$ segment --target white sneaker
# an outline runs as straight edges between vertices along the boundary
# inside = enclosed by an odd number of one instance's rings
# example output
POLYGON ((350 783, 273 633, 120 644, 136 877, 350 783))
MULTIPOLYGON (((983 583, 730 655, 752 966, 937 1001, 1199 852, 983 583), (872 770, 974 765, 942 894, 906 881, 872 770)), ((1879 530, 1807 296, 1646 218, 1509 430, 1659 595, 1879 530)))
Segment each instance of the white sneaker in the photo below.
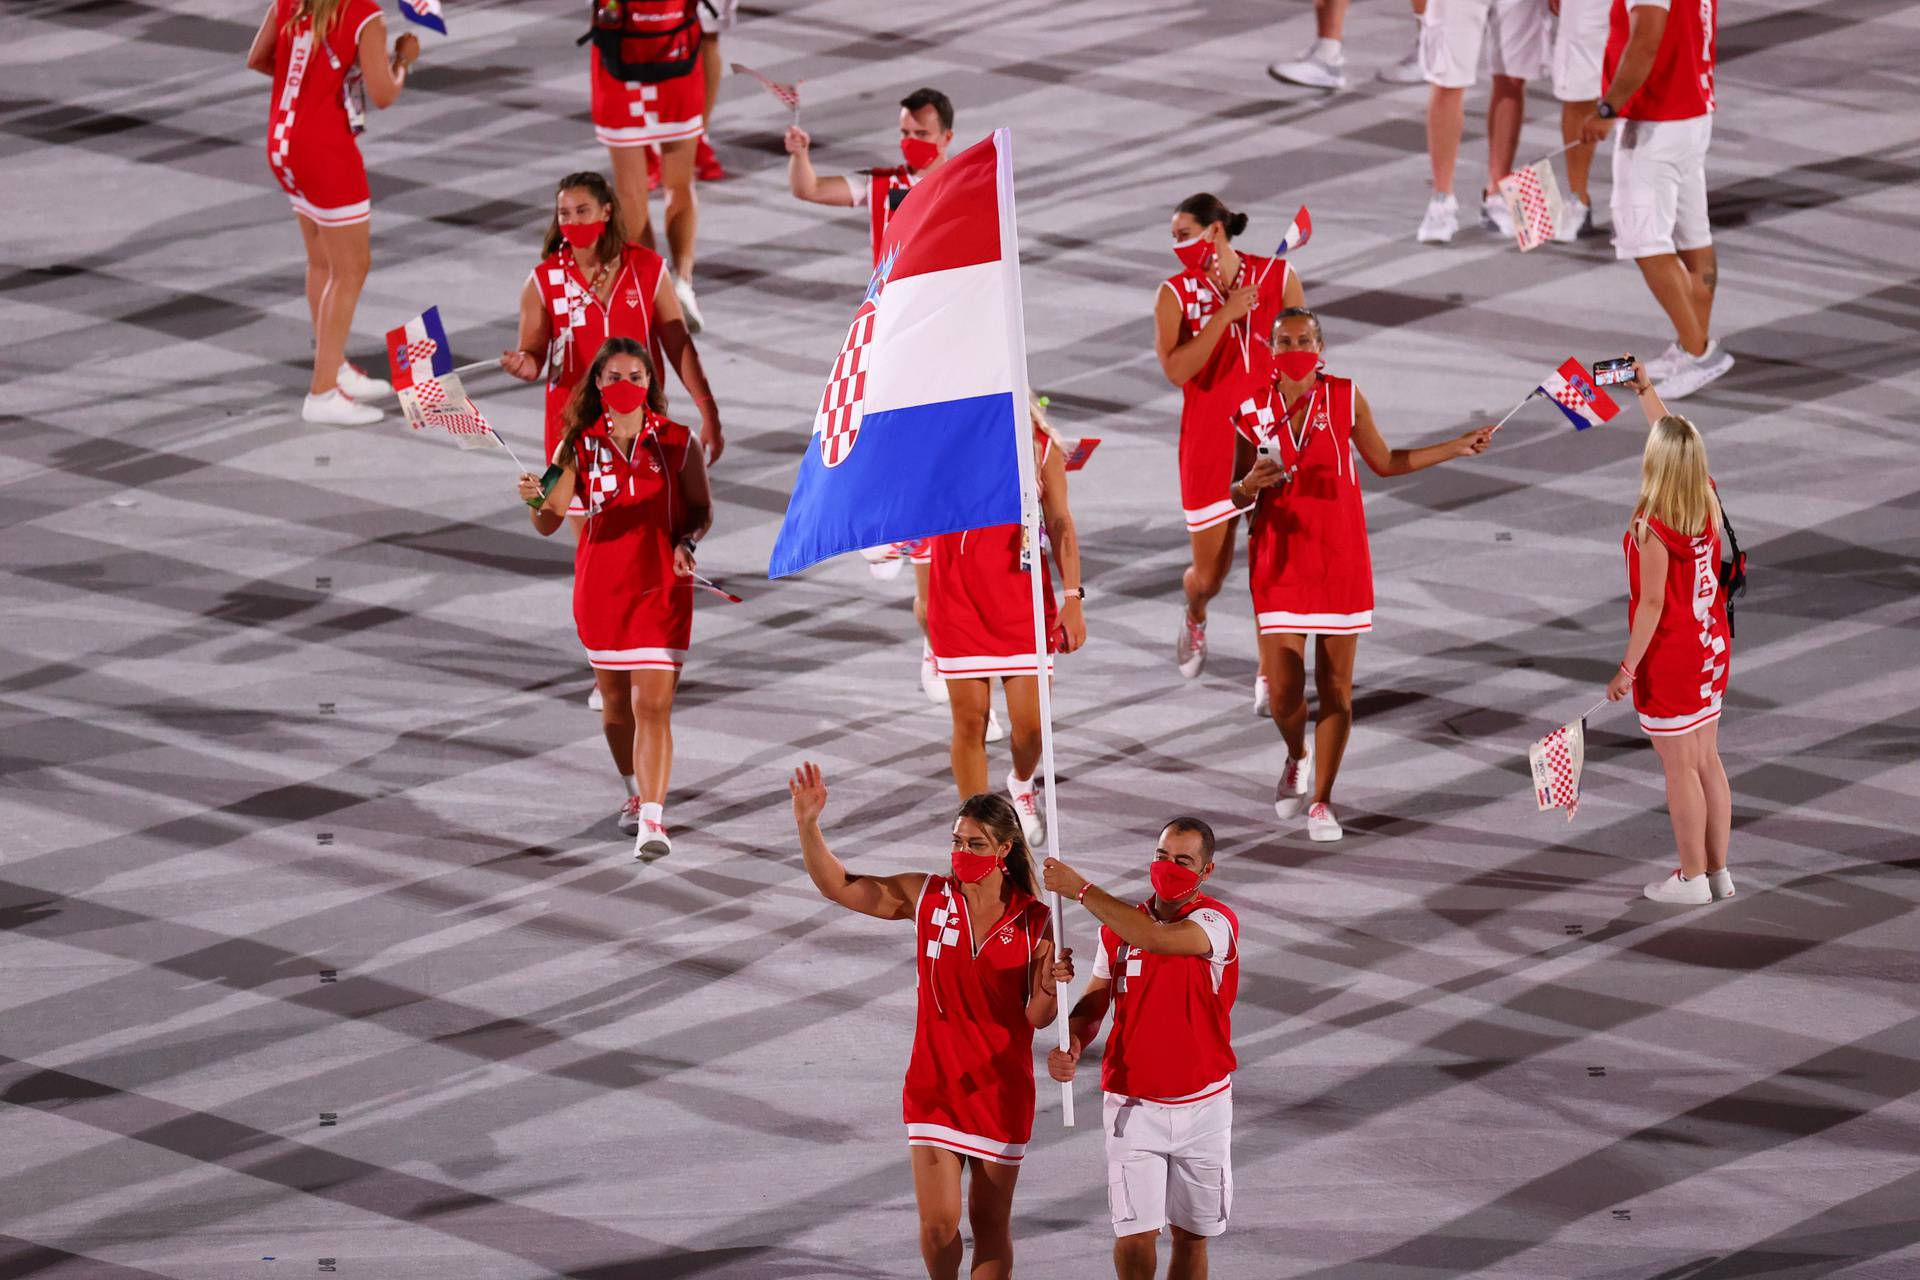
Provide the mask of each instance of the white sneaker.
POLYGON ((1723 868, 1721 870, 1708 872, 1706 878, 1713 900, 1720 901, 1735 896, 1736 890, 1732 877, 1727 869, 1723 868))
POLYGON ((1450 243, 1458 229, 1458 206, 1456 197, 1451 192, 1443 195, 1436 193, 1431 198, 1418 230, 1416 238, 1419 243, 1438 244, 1450 243))
POLYGON ((389 382, 370 376, 349 362, 343 361, 336 372, 336 381, 339 389, 355 400, 368 400, 393 395, 393 389, 389 382))
POLYGON ((704 328, 704 321, 690 281, 684 279, 674 278, 674 289, 690 334, 699 334, 704 328))
POLYGON ((1426 78, 1420 50, 1419 26, 1416 22, 1414 40, 1409 50, 1399 61, 1381 69, 1377 75, 1381 81, 1394 84, 1412 84, 1425 82, 1426 78))
MULTIPOLYGON (((1276 816, 1282 819, 1289 819, 1297 815, 1309 788, 1309 758, 1305 756, 1297 760, 1289 756, 1276 784, 1274 806, 1276 816)), ((1338 829, 1336 824, 1336 835, 1328 838, 1338 838, 1338 829)), ((1318 809, 1325 810, 1325 805, 1318 805, 1318 809)))
POLYGON ((1481 209, 1481 225, 1483 229, 1491 229, 1507 239, 1515 238, 1516 230, 1511 211, 1504 197, 1495 192, 1484 194, 1481 209))
POLYGON ((898 553, 898 545, 892 543, 861 549, 860 553, 867 563, 871 574, 875 579, 885 581, 897 578, 905 567, 906 559, 898 553))
POLYGON ((1714 900, 1707 876, 1703 875, 1688 879, 1677 870, 1664 879, 1647 885, 1643 892, 1647 899, 1664 904, 1688 906, 1709 904, 1714 900))
POLYGON ((1734 358, 1723 350, 1717 340, 1710 340, 1706 350, 1698 357, 1683 354, 1684 364, 1655 386, 1656 392, 1663 401, 1682 399, 1698 391, 1722 376, 1734 366, 1734 358))
POLYGON ((619 829, 623 834, 637 835, 640 824, 640 809, 641 801, 638 795, 632 795, 627 798, 618 813, 617 821, 619 829))
POLYGON ((1569 199, 1562 207, 1553 237, 1556 243, 1575 243, 1591 226, 1592 210, 1586 201, 1575 197, 1569 199))
POLYGON ((1347 82, 1344 73, 1344 55, 1339 42, 1324 39, 1318 39, 1300 60, 1268 65, 1268 74, 1277 80, 1310 87, 1332 90, 1343 88, 1347 82))
POLYGON ((1181 630, 1176 646, 1176 660, 1181 676, 1194 679, 1203 671, 1206 662, 1207 646, 1204 622, 1196 623, 1183 615, 1181 630))
POLYGON ((1316 842, 1328 842, 1337 841, 1343 838, 1344 832, 1334 815, 1329 805, 1323 802, 1317 802, 1310 806, 1307 813, 1307 825, 1309 838, 1316 842))
POLYGON ((1253 700, 1253 711, 1256 717, 1270 717, 1270 687, 1267 678, 1263 675, 1257 675, 1254 683, 1253 700))
POLYGON ((604 699, 597 683, 590 693, 586 704, 589 710, 601 713, 604 709, 604 699))
POLYGON ((984 740, 988 743, 999 742, 1005 738, 1005 730, 997 716, 997 710, 990 706, 988 723, 986 727, 984 740))
POLYGON ((931 702, 943 705, 949 701, 949 692, 946 681, 939 676, 934 656, 929 645, 924 644, 920 670, 920 681, 923 691, 931 702))
POLYGON ((381 410, 357 402, 337 387, 319 395, 309 394, 305 397, 301 414, 302 421, 312 424, 347 426, 369 425, 381 420, 384 415, 381 410))
POLYGON ((1690 358, 1675 339, 1659 356, 1641 363, 1650 380, 1657 383, 1670 377, 1682 367, 1690 358))
POLYGON ((1018 780, 1009 774, 1007 780, 1008 794, 1018 816, 1029 848, 1037 853, 1045 842, 1045 827, 1037 800, 1037 792, 1031 780, 1026 781, 1026 791, 1017 790, 1018 780))
POLYGON ((634 853, 636 859, 648 860, 668 856, 672 850, 671 842, 662 824, 649 820, 643 822, 638 819, 636 806, 637 837, 634 853))

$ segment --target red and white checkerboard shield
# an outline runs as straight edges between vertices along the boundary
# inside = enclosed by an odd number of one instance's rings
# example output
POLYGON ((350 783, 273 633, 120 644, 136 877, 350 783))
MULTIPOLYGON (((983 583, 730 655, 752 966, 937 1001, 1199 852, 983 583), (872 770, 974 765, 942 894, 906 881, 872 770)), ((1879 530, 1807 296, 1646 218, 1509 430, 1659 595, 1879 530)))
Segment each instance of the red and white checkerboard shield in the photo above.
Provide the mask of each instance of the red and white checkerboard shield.
POLYGON ((1563 204, 1555 175, 1548 160, 1542 160, 1499 179, 1498 188, 1513 214, 1517 243, 1522 252, 1528 251, 1552 239, 1563 204))
POLYGON ((877 301, 871 296, 856 313, 841 351, 835 362, 819 408, 816 426, 822 463, 829 468, 839 465, 851 452, 859 434, 866 386, 866 352, 873 336, 877 301))
POLYGON ((1584 719, 1560 726, 1529 747, 1529 757, 1537 804, 1541 811, 1559 808, 1567 809, 1567 819, 1570 823, 1578 810, 1580 783, 1584 757, 1584 719))

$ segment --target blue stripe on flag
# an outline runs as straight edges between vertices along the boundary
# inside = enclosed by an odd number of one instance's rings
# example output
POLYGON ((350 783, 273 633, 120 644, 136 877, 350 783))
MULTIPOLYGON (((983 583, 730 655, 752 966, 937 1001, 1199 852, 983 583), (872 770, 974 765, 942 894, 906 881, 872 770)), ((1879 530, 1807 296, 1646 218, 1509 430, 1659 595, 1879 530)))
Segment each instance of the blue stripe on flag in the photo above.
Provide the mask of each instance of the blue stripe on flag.
POLYGON ((1590 421, 1575 410, 1566 405, 1556 398, 1544 388, 1539 388, 1547 399, 1566 416, 1576 430, 1583 430, 1592 425, 1590 421))
POLYGON ((838 467, 827 468, 820 457, 818 437, 810 437, 788 509, 771 556, 769 577, 784 577, 835 555, 874 545, 1019 522, 1021 507, 1011 391, 873 413, 864 417, 855 444, 838 467))

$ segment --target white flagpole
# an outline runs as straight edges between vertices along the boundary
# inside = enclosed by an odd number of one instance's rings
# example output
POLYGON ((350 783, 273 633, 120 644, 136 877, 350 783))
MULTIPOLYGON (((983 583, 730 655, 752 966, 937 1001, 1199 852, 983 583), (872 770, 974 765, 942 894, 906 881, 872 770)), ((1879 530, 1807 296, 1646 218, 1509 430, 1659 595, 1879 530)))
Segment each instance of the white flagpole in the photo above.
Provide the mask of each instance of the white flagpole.
POLYGON ((1501 427, 1509 420, 1536 395, 1540 394, 1538 386, 1531 391, 1494 425, 1493 431, 1497 431, 1501 427))
MULTIPOLYGON (((1013 404, 1012 423, 1021 490, 1023 540, 1030 553, 1030 579, 1034 642, 1040 715, 1047 857, 1058 856, 1059 828, 1046 622, 1044 610, 1039 496, 1034 454, 1019 269, 1010 128, 994 130, 1002 260, 1012 264, 1007 291, 1013 404)), ((1056 952, 1065 947, 1064 910, 1059 893, 1048 894, 1056 952)), ((1056 1025, 1058 1045, 1063 1050, 1069 1047, 1068 992, 1059 992, 1056 1025)), ((1075 1126, 1072 1085, 1061 1083, 1063 1125, 1075 1126)))

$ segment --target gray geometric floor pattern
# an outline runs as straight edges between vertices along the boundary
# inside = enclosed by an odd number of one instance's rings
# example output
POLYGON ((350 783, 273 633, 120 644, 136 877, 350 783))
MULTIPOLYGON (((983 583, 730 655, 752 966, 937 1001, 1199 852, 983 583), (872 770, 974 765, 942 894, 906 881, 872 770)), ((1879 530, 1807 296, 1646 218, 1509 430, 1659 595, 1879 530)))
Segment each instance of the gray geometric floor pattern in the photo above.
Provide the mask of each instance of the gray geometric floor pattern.
MULTIPOLYGON (((908 591, 845 561, 775 584, 762 576, 820 383, 867 277, 864 220, 786 197, 778 104, 743 79, 727 82, 715 132, 735 178, 703 189, 701 347, 731 434, 703 562, 749 600, 700 610, 679 713, 672 858, 638 868, 611 827, 616 797, 568 612, 568 554, 530 532, 504 459, 380 428, 318 429, 294 421, 308 346, 296 233, 260 155, 266 84, 241 67, 258 0, 28 0, 11 8, 0 56, 0 608, 0 1277, 803 1278, 919 1275, 898 1101, 913 1007, 907 937, 819 901, 799 867, 782 773, 804 755, 830 771, 829 837, 859 870, 938 866, 949 805, 944 714, 920 696, 908 591)), ((1597 715, 1578 821, 1533 811, 1524 745, 1592 701, 1622 648, 1621 528, 1635 491, 1641 430, 1630 418, 1576 436, 1536 403, 1479 460, 1368 488, 1380 622, 1360 648, 1357 728, 1340 788, 1349 839, 1320 847, 1270 817, 1276 735, 1248 709, 1254 650, 1242 571, 1219 601, 1208 673, 1183 683, 1170 660, 1184 550, 1172 472, 1177 400, 1152 361, 1148 314, 1173 202, 1204 188, 1255 214, 1246 244, 1262 251, 1304 202, 1318 231, 1298 260, 1338 371, 1357 377, 1392 442, 1426 443, 1498 414, 1560 360, 1665 344, 1639 277, 1597 240, 1520 255, 1485 232, 1422 248, 1423 92, 1369 79, 1404 48, 1404 7, 1367 0, 1350 20, 1354 88, 1331 99, 1274 85, 1261 68, 1308 40, 1306 6, 815 2, 748 7, 728 53, 802 89, 824 171, 885 158, 899 94, 927 82, 956 98, 963 140, 1014 127, 1032 376, 1066 431, 1107 441, 1075 483, 1093 639, 1061 667, 1057 707, 1064 847, 1105 882, 1137 887, 1157 820, 1178 809, 1212 815, 1224 838, 1216 889, 1244 921, 1234 1216, 1213 1274, 1307 1280, 1903 1278, 1920 1274, 1920 855, 1915 327, 1920 326, 1920 9, 1891 0, 1726 5, 1711 183, 1732 374, 1689 404, 1753 561, 1721 741, 1735 789, 1736 900, 1676 916, 1635 898, 1671 858, 1656 761, 1624 710, 1597 715)), ((376 256, 353 351, 375 365, 383 329, 438 303, 463 361, 502 349, 557 175, 596 166, 572 7, 458 0, 404 98, 368 132, 376 256)), ((1069 1132, 1047 1087, 1015 1210, 1021 1275, 1110 1275, 1096 1091, 1069 1132)), ((537 439, 538 392, 482 374, 473 394, 518 442, 537 439)), ((1553 104, 1535 94, 1522 158, 1558 145, 1553 104)), ((1483 163, 1474 121, 1461 173, 1483 163)))

